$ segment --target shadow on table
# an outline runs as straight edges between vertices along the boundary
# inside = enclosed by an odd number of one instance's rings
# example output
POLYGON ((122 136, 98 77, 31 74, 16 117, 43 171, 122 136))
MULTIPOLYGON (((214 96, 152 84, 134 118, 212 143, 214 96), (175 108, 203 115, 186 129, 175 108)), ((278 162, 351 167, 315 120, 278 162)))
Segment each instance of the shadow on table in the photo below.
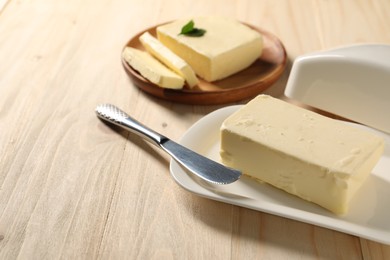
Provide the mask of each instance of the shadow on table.
MULTIPOLYGON (((359 247, 359 238, 324 228, 319 227, 277 216, 245 208, 224 203, 193 195, 191 204, 195 206, 198 212, 195 216, 197 219, 211 228, 223 233, 227 236, 231 236, 231 243, 228 245, 231 249, 232 255, 248 255, 248 251, 255 257, 273 258, 278 256, 282 259, 285 257, 308 259, 316 258, 327 259, 339 259, 345 257, 351 256, 350 259, 361 258, 359 247)), ((183 205, 183 209, 194 210, 187 205, 183 205)))

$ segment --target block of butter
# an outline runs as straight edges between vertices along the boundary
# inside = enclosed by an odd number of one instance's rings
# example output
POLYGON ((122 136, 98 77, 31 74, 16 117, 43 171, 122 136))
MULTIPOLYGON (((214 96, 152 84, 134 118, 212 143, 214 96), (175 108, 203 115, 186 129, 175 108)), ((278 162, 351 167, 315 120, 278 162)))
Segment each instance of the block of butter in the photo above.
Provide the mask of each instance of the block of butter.
POLYGON ((220 155, 224 164, 242 171, 246 174, 306 200, 317 204, 337 214, 343 214, 347 212, 349 202, 376 164, 384 151, 384 139, 373 134, 293 105, 281 100, 265 95, 259 95, 224 121, 221 127, 221 146, 220 155))
POLYGON ((180 76, 171 70, 161 63, 150 54, 146 52, 130 47, 126 47, 122 53, 123 57, 126 61, 133 69, 137 70, 140 74, 151 82, 161 87, 166 88, 179 89, 183 88, 184 84, 184 78, 180 76))
POLYGON ((225 78, 246 68, 259 58, 262 52, 263 44, 262 37, 258 32, 235 20, 227 18, 215 16, 208 16, 204 17, 196 17, 192 19, 196 28, 203 29, 207 31, 202 37, 192 37, 180 34, 182 27, 191 19, 179 20, 157 27, 157 37, 162 43, 183 59, 190 65, 197 75, 209 82, 225 78))
POLYGON ((154 56, 160 61, 168 67, 184 78, 190 88, 191 88, 198 84, 198 79, 195 74, 191 67, 182 59, 165 46, 158 40, 149 33, 146 32, 139 37, 139 38, 145 49, 154 56))

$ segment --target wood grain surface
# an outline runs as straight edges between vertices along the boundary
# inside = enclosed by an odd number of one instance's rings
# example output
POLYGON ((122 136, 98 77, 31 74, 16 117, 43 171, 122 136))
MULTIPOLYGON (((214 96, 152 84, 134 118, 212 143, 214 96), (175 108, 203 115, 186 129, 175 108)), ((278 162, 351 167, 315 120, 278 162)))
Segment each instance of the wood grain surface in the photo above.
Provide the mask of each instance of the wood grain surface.
POLYGON ((229 16, 265 29, 278 36, 284 44, 289 55, 289 65, 281 79, 265 92, 276 97, 282 97, 292 62, 298 55, 348 44, 370 42, 390 44, 390 2, 386 0, 361 1, 349 0, 344 1, 306 0, 248 1, 102 0, 94 1, 2 0, 0 7, 0 259, 390 259, 390 246, 307 224, 199 197, 180 188, 169 175, 169 158, 154 147, 127 132, 104 124, 95 116, 94 109, 98 103, 113 103, 155 130, 176 140, 199 118, 223 106, 192 106, 157 99, 141 91, 132 84, 121 63, 121 50, 131 36, 158 23, 196 15, 216 14, 229 16))

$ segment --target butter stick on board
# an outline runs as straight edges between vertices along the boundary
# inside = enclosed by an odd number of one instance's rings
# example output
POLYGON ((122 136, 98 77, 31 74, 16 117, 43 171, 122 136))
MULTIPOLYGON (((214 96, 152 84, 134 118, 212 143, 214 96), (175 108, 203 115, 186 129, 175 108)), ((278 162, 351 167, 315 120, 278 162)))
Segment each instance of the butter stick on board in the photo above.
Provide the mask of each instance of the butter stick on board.
POLYGON ((146 50, 155 57, 161 62, 169 68, 184 78, 188 86, 192 88, 198 84, 198 79, 195 74, 191 67, 182 59, 165 46, 148 32, 143 33, 139 39, 146 50))
POLYGON ((149 53, 130 47, 126 47, 121 55, 132 68, 140 73, 140 74, 151 82, 163 88, 179 89, 183 88, 184 84, 184 78, 180 76, 171 70, 161 63, 149 53))
POLYGON ((225 78, 250 66, 254 61, 260 57, 263 47, 263 40, 261 34, 245 25, 233 19, 224 17, 215 16, 193 17, 192 19, 197 28, 205 30, 205 34, 200 37, 191 37, 186 35, 180 34, 182 27, 191 19, 179 20, 157 27, 157 37, 162 43, 188 63, 198 76, 210 82, 225 78))

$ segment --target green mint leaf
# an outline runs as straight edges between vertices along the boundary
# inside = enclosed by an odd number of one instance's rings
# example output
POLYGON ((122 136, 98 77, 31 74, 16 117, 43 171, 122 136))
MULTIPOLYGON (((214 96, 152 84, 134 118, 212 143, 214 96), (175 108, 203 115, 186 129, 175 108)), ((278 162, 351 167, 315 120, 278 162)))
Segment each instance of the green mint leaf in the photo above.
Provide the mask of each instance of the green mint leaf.
POLYGON ((192 19, 191 21, 190 21, 185 25, 182 27, 180 35, 181 34, 186 34, 190 32, 194 29, 194 23, 192 19))
POLYGON ((185 34, 186 35, 192 37, 199 37, 203 36, 206 32, 206 30, 202 29, 194 28, 193 30, 185 34))
POLYGON ((192 37, 199 37, 203 36, 206 32, 206 30, 194 27, 194 23, 193 20, 192 20, 187 23, 187 24, 183 26, 179 35, 184 35, 192 37))

